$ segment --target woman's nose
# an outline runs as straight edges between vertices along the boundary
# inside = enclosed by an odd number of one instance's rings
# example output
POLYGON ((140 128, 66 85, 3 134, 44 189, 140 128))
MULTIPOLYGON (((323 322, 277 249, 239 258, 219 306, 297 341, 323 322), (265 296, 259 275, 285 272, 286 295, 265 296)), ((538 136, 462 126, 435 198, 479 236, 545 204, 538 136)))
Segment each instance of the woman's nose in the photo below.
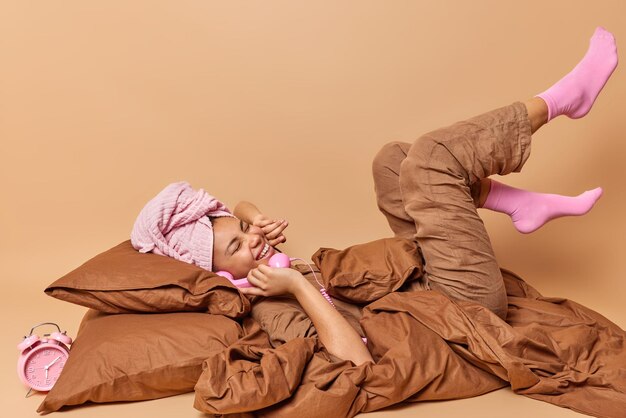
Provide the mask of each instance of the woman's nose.
POLYGON ((249 231, 248 236, 248 240, 251 247, 254 247, 260 244, 263 240, 263 234, 261 229, 260 228, 256 228, 256 230, 253 230, 249 231))

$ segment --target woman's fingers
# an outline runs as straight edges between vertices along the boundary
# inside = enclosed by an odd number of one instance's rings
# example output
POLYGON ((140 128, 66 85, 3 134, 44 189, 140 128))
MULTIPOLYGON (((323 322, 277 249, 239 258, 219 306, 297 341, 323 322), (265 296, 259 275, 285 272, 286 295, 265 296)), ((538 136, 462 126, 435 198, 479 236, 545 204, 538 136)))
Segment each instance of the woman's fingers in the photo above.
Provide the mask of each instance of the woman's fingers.
POLYGON ((284 229, 289 225, 288 221, 284 220, 274 221, 262 229, 266 238, 271 246, 275 246, 281 243, 286 242, 286 238, 283 233, 284 229))
POLYGON ((249 287, 245 288, 240 288, 239 291, 245 295, 256 296, 265 296, 265 292, 264 290, 257 287, 249 287))
POLYGON ((275 225, 273 225, 273 228, 267 232, 264 231, 267 238, 270 239, 274 239, 281 235, 284 230, 288 225, 288 221, 283 221, 279 222, 275 225))
MULTIPOLYGON (((267 294, 266 290, 267 286, 267 277, 264 272, 262 272, 260 268, 255 268, 248 273, 247 280, 253 286, 238 289, 245 295, 264 296, 268 295, 267 294)), ((261 265, 258 267, 265 267, 270 268, 267 266, 261 265)))
POLYGON ((267 274, 271 272, 273 268, 267 265, 261 264, 254 270, 257 270, 267 278, 267 274))
POLYGON ((271 273, 272 268, 266 265, 261 264, 256 268, 250 271, 247 277, 248 282, 253 286, 246 288, 241 288, 240 290, 244 295, 267 296, 268 294, 268 278, 267 273, 271 273))
POLYGON ((271 221, 261 228, 264 234, 268 234, 275 230, 281 223, 281 221, 273 220, 271 221))
POLYGON ((247 277, 248 281, 251 285, 256 287, 262 290, 265 290, 267 283, 267 276, 262 272, 261 272, 259 268, 255 268, 249 272, 247 277))
POLYGON ((275 239, 269 240, 268 241, 269 244, 274 247, 275 246, 281 243, 286 242, 286 238, 282 235, 275 239))

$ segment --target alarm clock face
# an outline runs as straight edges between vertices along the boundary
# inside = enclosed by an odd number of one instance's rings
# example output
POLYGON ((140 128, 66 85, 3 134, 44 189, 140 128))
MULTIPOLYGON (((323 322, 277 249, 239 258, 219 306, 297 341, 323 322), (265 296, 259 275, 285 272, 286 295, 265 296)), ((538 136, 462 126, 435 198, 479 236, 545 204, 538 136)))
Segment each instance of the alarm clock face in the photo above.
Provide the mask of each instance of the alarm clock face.
POLYGON ((29 353, 25 359, 22 373, 29 386, 38 391, 49 391, 54 385, 59 377, 68 357, 68 353, 62 347, 55 344, 48 343, 37 346, 29 353))

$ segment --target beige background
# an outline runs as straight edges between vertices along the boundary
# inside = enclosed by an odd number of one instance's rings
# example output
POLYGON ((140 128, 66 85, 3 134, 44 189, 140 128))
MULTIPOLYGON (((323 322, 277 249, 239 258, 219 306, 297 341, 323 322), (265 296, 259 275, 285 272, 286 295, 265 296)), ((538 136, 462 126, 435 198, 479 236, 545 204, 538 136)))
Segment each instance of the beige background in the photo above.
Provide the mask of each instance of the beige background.
MULTIPOLYGON (((128 238, 133 221, 144 203, 171 181, 186 180, 213 193, 233 208, 240 198, 254 201, 269 215, 289 219, 287 253, 307 258, 320 246, 341 247, 391 235, 375 204, 369 164, 379 147, 389 140, 411 141, 427 131, 543 91, 573 67, 584 54, 595 26, 602 25, 614 32, 621 46, 626 42, 626 3, 622 1, 423 1, 265 1, 1 1, 0 6, 0 124, 2 193, 0 199, 0 272, 4 288, 2 295, 2 404, 16 416, 33 417, 42 395, 26 398, 15 374, 15 345, 34 323, 52 319, 74 335, 85 309, 52 299, 42 293, 45 286, 92 256, 128 238)), ((619 67, 587 118, 575 121, 560 117, 536 135, 525 171, 505 178, 508 184, 540 191, 574 195, 601 184, 606 194, 586 217, 557 220, 532 235, 520 235, 505 215, 481 211, 499 260, 545 294, 571 298, 595 309, 625 328, 626 235, 624 181, 626 76, 619 67)), ((419 404, 376 413, 370 416, 458 416, 475 417, 576 416, 574 412, 515 395, 507 389, 469 400, 419 404)), ((71 409, 66 416, 197 416, 190 394, 155 401, 71 409)))

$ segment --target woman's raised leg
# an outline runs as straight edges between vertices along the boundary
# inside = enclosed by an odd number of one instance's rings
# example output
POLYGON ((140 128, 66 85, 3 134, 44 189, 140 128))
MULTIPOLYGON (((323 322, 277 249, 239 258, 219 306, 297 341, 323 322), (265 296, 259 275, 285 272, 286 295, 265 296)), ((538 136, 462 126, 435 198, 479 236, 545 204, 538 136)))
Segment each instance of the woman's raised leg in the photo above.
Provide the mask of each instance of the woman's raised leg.
MULTIPOLYGON (((567 75, 549 89, 532 99, 495 110, 423 136, 408 148, 400 143, 390 144, 383 148, 375 160, 373 169, 379 207, 398 236, 415 236, 420 244, 426 262, 425 269, 427 286, 454 298, 482 303, 501 317, 505 319, 507 307, 506 293, 489 238, 476 209, 488 204, 492 183, 486 178, 493 174, 503 175, 521 170, 530 153, 531 134, 548 121, 562 114, 578 119, 588 113, 596 98, 617 65, 617 52, 613 35, 599 27, 591 39, 589 48, 583 60, 567 75), (399 187, 393 182, 399 178, 399 187)), ((518 201, 526 196, 517 195, 518 201)))
MULTIPOLYGON (((375 156, 372 165, 372 171, 378 208, 385 216, 395 236, 400 237, 412 238, 416 231, 414 220, 405 211, 399 183, 400 166, 411 147, 410 143, 398 141, 393 141, 384 145, 375 156)), ((546 103, 541 99, 535 97, 524 102, 533 133, 547 122, 548 110, 546 103)), ((470 194, 477 208, 483 207, 489 194, 491 183, 490 179, 485 178, 470 184, 470 194)))
POLYGON ((441 292, 455 299, 470 300, 483 304, 502 318, 506 318, 507 306, 506 293, 499 268, 487 233, 482 220, 477 212, 477 206, 469 185, 480 184, 480 180, 494 174, 504 175, 513 172, 519 172, 530 155, 531 135, 531 126, 526 107, 522 102, 516 103, 429 133, 415 140, 401 164, 399 182, 405 212, 414 222, 416 229, 415 236, 422 250, 426 263, 424 267, 427 287, 441 292))

